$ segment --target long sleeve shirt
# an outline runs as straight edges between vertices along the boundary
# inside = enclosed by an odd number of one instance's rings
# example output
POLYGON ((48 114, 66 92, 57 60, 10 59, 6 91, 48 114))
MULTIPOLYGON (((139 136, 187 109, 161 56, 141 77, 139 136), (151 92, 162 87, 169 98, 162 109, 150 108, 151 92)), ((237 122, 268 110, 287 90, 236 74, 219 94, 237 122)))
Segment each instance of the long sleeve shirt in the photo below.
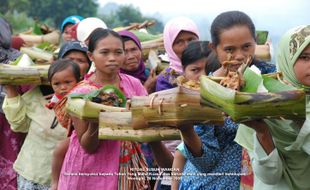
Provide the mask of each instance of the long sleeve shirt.
POLYGON ((58 142, 66 138, 66 130, 59 125, 52 129, 50 128, 55 116, 54 111, 46 108, 45 105, 48 101, 44 97, 38 87, 37 87, 20 96, 21 95, 11 98, 4 98, 3 109, 7 119, 11 126, 11 129, 16 132, 21 132, 28 133, 23 145, 13 166, 17 173, 28 180, 41 184, 50 184, 51 180, 51 167, 52 155, 54 148, 58 142))

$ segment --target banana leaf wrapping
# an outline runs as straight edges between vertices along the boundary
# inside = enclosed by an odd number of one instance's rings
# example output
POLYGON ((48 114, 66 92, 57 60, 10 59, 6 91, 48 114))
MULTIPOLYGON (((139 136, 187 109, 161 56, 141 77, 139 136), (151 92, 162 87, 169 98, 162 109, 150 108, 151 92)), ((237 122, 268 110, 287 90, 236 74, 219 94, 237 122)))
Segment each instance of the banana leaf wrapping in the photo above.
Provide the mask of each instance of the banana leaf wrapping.
POLYGON ((224 87, 219 84, 219 80, 212 80, 212 77, 202 76, 200 79, 201 86, 200 90, 201 96, 201 105, 211 106, 225 112, 235 121, 244 121, 267 118, 296 119, 305 119, 305 96, 306 92, 302 89, 298 89, 292 86, 286 84, 279 80, 279 73, 266 75, 258 75, 249 69, 247 69, 244 74, 244 78, 246 82, 246 86, 240 92, 230 89, 224 87), (269 92, 256 92, 260 88, 261 83, 269 92))
POLYGON ((147 128, 141 129, 136 130, 132 128, 132 113, 128 111, 129 112, 101 112, 99 116, 99 139, 125 140, 132 141, 143 142, 147 142, 163 140, 176 140, 180 139, 180 135, 179 131, 175 128, 165 127, 152 126, 147 128))
POLYGON ((126 103, 126 98, 116 87, 109 85, 106 86, 100 89, 87 94, 71 94, 69 95, 67 100, 66 109, 70 115, 76 116, 77 117, 81 119, 84 119, 98 121, 99 113, 103 111, 115 111, 119 112, 127 110, 126 109, 122 107, 104 105, 100 103, 93 102, 93 98, 98 96, 101 92, 110 93, 114 93, 120 98, 123 100, 120 106, 124 106, 126 103))
POLYGON ((10 65, 0 64, 0 84, 20 85, 27 84, 32 84, 36 85, 45 84, 49 84, 47 75, 48 71, 49 65, 34 66, 25 67, 21 67, 14 65, 10 65))
POLYGON ((131 101, 132 121, 132 127, 135 129, 139 129, 154 125, 157 126, 171 126, 176 127, 180 125, 185 122, 202 123, 211 122, 221 124, 223 123, 223 117, 220 111, 216 109, 209 107, 204 107, 200 105, 200 92, 180 86, 175 88, 154 93, 148 96, 140 97, 136 96, 132 97, 131 101))

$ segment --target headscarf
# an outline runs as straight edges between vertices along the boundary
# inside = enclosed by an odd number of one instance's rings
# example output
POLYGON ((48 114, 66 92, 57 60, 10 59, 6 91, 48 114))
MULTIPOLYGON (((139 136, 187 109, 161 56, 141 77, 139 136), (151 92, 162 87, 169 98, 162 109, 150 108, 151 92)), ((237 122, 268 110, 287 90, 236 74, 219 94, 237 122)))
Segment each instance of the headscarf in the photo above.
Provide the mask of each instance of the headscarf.
POLYGON ((4 19, 0 18, 0 63, 4 63, 5 64, 9 63, 9 61, 13 61, 18 58, 21 54, 20 52, 12 48, 11 47, 11 35, 12 35, 10 26, 9 25, 4 19))
MULTIPOLYGON (((120 72, 126 74, 130 75, 136 78, 137 78, 143 83, 145 82, 147 78, 145 74, 145 65, 143 59, 141 58, 139 63, 139 67, 134 71, 130 71, 122 69, 120 69, 120 72)), ((121 37, 127 37, 134 41, 136 45, 137 45, 140 50, 141 51, 142 51, 142 47, 140 41, 136 35, 129 31, 125 30, 118 32, 119 33, 121 37)))
POLYGON ((169 58, 170 63, 169 67, 182 74, 183 70, 180 58, 178 58, 178 57, 173 50, 172 45, 173 47, 173 43, 180 32, 183 31, 194 33, 199 39, 199 32, 197 27, 195 23, 190 19, 186 17, 178 17, 171 19, 165 26, 163 34, 164 38, 164 46, 169 58))
MULTIPOLYGON (((310 175, 310 167, 309 169, 310 161, 310 100, 309 95, 306 95, 306 119, 302 125, 299 123, 292 120, 268 119, 264 119, 265 123, 267 123, 275 145, 282 161, 283 173, 283 178, 290 189, 309 189, 310 187, 308 176, 310 175)), ((278 70, 283 72, 284 79, 286 80, 296 87, 305 88, 310 89, 302 84, 296 79, 296 76, 294 70, 294 65, 300 54, 310 42, 310 25, 304 25, 292 29, 285 33, 281 39, 279 44, 277 64, 278 70)), ((235 141, 245 147, 249 150, 253 150, 253 130, 240 125, 238 131, 235 141)))
POLYGON ((304 26, 299 26, 292 29, 285 33, 283 37, 280 39, 277 58, 277 67, 279 71, 283 72, 284 79, 291 83, 292 84, 297 87, 304 88, 310 90, 310 87, 305 86, 300 83, 296 78, 296 76, 294 70, 294 65, 299 56, 305 48, 306 46, 310 44, 310 25, 302 25, 304 26))

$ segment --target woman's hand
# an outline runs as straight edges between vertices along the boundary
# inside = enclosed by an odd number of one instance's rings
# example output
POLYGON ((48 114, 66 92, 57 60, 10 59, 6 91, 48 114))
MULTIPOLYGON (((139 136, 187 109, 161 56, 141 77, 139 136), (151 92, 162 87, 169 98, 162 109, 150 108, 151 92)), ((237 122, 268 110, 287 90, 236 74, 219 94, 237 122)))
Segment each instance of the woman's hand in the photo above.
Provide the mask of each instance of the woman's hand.
POLYGON ((12 98, 18 96, 19 94, 17 90, 15 85, 3 85, 5 91, 8 98, 12 98))
POLYGON ((274 141, 273 143, 272 136, 266 123, 261 119, 257 120, 255 120, 244 122, 243 124, 255 130, 256 131, 256 135, 259 142, 264 149, 267 155, 269 155, 275 148, 274 141))
POLYGON ((155 89, 157 78, 155 71, 152 68, 150 71, 150 74, 146 81, 145 80, 144 86, 148 93, 150 94, 154 92, 155 90, 155 89))
POLYGON ((91 122, 84 120, 82 120, 76 117, 71 116, 72 121, 78 137, 80 144, 83 148, 83 149, 89 153, 95 153, 99 145, 99 137, 98 139, 99 128, 98 123, 91 122))

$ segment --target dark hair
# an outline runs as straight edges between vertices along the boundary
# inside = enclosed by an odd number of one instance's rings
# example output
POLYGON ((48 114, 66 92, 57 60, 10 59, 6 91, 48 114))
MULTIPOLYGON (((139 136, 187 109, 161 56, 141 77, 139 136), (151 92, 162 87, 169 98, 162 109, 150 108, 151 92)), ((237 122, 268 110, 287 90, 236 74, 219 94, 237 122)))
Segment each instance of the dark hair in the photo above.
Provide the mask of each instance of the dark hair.
POLYGON ((209 47, 209 41, 191 41, 185 49, 182 54, 181 60, 183 68, 184 69, 189 65, 194 63, 194 62, 203 58, 207 58, 211 52, 212 51, 209 47))
POLYGON ((207 59, 207 63, 205 67, 205 72, 208 76, 210 72, 211 73, 212 73, 219 69, 221 67, 221 63, 219 61, 215 52, 213 50, 209 55, 207 59))
POLYGON ((93 52, 96 48, 97 44, 99 40, 105 38, 110 35, 115 36, 113 37, 119 38, 123 45, 123 50, 124 48, 124 44, 121 36, 116 32, 110 29, 107 29, 97 28, 90 34, 89 38, 88 51, 93 52))
POLYGON ((70 53, 74 51, 77 51, 83 53, 86 57, 89 64, 90 65, 91 65, 91 61, 89 59, 87 55, 88 48, 86 44, 82 42, 78 41, 68 41, 61 45, 58 55, 58 59, 63 58, 64 58, 70 53))
POLYGON ((212 44, 213 44, 215 48, 219 43, 220 39, 220 35, 223 30, 229 29, 237 25, 247 26, 249 29, 253 38, 256 39, 255 31, 255 27, 250 17, 246 14, 240 11, 229 11, 227 12, 222 13, 215 18, 211 25, 211 34, 212 44))
POLYGON ((56 73, 64 70, 68 68, 69 67, 71 67, 75 77, 78 83, 80 80, 80 70, 79 65, 69 59, 59 59, 55 61, 54 61, 49 68, 48 73, 48 81, 51 82, 52 78, 56 73))
POLYGON ((128 41, 135 41, 131 38, 126 36, 121 36, 122 38, 122 40, 124 43, 128 41))

